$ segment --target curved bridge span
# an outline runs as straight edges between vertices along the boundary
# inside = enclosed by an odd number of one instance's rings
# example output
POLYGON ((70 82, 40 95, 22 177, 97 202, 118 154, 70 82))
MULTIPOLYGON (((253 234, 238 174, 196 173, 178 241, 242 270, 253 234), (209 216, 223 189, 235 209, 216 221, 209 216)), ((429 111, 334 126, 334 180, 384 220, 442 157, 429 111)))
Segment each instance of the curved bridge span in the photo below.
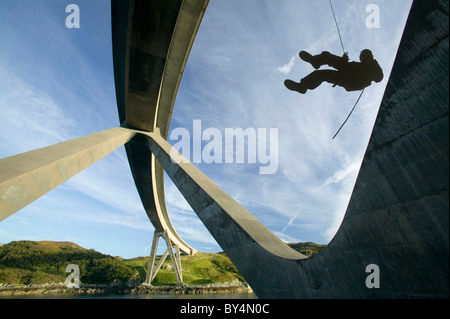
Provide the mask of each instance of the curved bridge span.
MULTIPOLYGON (((448 6, 441 0, 414 1, 394 65, 348 208, 341 226, 335 237, 321 253, 309 258, 292 250, 252 215, 190 163, 171 161, 172 146, 166 141, 174 102, 188 55, 207 5, 208 0, 130 1, 112 0, 113 46, 117 100, 121 127, 1 160, 0 164, 0 220, 7 217, 121 145, 125 144, 132 173, 145 209, 156 230, 155 236, 164 236, 176 267, 180 266, 171 245, 188 254, 196 253, 176 232, 172 225, 165 205, 163 171, 170 177, 196 213, 260 298, 448 298, 449 233, 448 82, 448 6), (380 286, 375 288, 367 286, 368 270, 378 271, 380 286)), ((152 268, 147 278, 150 283, 154 272, 152 268)))
MULTIPOLYGON (((208 2, 204 0, 186 1, 134 1, 112 0, 113 57, 118 109, 121 126, 152 133, 157 128, 163 137, 167 138, 173 106, 178 88, 190 50, 208 2)), ((168 214, 164 194, 164 172, 149 149, 132 140, 125 146, 133 176, 144 207, 156 231, 160 233, 167 232, 171 242, 186 254, 192 254, 196 252, 176 233, 168 214)))

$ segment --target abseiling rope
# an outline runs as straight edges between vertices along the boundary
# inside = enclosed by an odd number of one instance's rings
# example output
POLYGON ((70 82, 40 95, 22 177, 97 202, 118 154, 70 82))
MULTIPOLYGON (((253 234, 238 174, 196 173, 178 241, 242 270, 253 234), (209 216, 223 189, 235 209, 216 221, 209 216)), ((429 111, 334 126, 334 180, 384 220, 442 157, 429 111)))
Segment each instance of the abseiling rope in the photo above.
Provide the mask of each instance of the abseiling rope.
MULTIPOLYGON (((332 2, 332 0, 329 0, 330 5, 334 19, 339 37, 341 45, 344 55, 348 54, 347 53, 345 50, 345 49, 340 31, 338 23, 336 17, 332 2)), ((365 89, 363 89, 359 97, 351 111, 344 122, 336 133, 333 137, 334 140, 336 137, 342 129, 347 122, 350 117, 358 104, 363 94, 365 89)))
POLYGON ((339 27, 334 10, 332 3, 332 0, 329 0, 329 1, 333 15, 336 26, 338 33, 340 41, 344 55, 346 53, 342 39, 339 27))
POLYGON ((333 137, 334 140, 335 138, 339 133, 350 117, 360 100, 364 92, 364 89, 363 89, 360 95, 353 108, 344 122, 336 133, 333 137))

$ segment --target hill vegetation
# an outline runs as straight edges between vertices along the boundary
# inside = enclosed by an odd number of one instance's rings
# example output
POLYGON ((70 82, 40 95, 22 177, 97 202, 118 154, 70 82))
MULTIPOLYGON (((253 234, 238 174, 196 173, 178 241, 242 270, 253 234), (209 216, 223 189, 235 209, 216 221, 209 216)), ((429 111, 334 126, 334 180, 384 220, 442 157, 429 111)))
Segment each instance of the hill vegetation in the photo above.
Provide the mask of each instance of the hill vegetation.
POLYGON ((314 242, 304 242, 302 243, 289 243, 288 245, 295 250, 307 256, 308 257, 310 257, 318 253, 323 250, 326 246, 327 245, 312 243, 314 242))
POLYGON ((126 280, 135 278, 137 272, 133 269, 126 266, 120 258, 106 255, 91 249, 85 249, 73 243, 67 242, 55 242, 43 241, 39 242, 27 241, 15 241, 0 247, 0 283, 6 284, 25 285, 65 282, 66 276, 66 266, 70 264, 75 264, 79 266, 81 276, 80 280, 85 283, 99 284, 111 282, 115 280, 126 280))
MULTIPOLYGON (((141 257, 126 259, 106 255, 92 249, 86 249, 70 242, 32 241, 15 241, 4 245, 0 245, 0 285, 40 285, 50 283, 64 283, 68 273, 65 272, 67 264, 76 264, 80 269, 80 283, 85 284, 106 284, 117 283, 138 285, 145 280, 149 257, 141 257)), ((183 270, 183 281, 189 285, 196 285, 231 282, 244 280, 230 260, 224 253, 198 253, 193 256, 180 256, 183 270)), ((152 284, 157 285, 177 285, 171 262, 168 258, 164 263, 152 284)), ((309 256, 320 251, 326 246, 312 243, 290 244, 295 249, 309 256)))

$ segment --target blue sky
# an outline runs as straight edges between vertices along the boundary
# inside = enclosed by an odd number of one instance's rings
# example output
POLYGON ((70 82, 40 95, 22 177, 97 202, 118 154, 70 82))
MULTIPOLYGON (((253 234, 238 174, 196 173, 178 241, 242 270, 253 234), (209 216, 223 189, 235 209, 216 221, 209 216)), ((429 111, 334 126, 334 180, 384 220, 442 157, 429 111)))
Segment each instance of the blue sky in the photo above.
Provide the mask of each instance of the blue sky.
MULTIPOLYGON (((340 55, 342 51, 328 0, 313 1, 301 0, 211 0, 190 55, 174 108, 171 129, 184 128, 192 132, 193 120, 201 120, 203 128, 213 127, 224 133, 226 128, 278 128, 278 171, 271 175, 259 175, 259 164, 195 164, 282 239, 289 242, 306 241, 328 243, 336 232, 343 218, 371 132, 411 3, 410 0, 395 1, 379 0, 333 0, 344 44, 351 60, 358 60, 361 49, 370 48, 384 70, 385 79, 367 89, 352 117, 334 141, 333 136, 352 108, 359 94, 325 84, 304 96, 287 90, 282 86, 285 79, 298 80, 312 71, 312 67, 298 58, 300 49, 316 53, 326 50, 340 55), (366 28, 366 6, 376 4, 380 9, 380 28, 366 28)), ((0 2, 0 156, 5 157, 119 126, 115 96, 111 45, 110 2, 106 0, 19 0, 0 2), (65 27, 66 5, 79 4, 81 29, 69 29, 65 27)), ((148 254, 153 234, 153 228, 143 209, 132 179, 125 152, 122 147, 54 190, 0 223, 0 242, 6 243, 15 240, 45 240, 72 241, 84 247, 127 258, 148 254)), ((219 247, 171 182, 166 177, 166 201, 171 219, 179 234, 198 251, 221 251, 219 247)))

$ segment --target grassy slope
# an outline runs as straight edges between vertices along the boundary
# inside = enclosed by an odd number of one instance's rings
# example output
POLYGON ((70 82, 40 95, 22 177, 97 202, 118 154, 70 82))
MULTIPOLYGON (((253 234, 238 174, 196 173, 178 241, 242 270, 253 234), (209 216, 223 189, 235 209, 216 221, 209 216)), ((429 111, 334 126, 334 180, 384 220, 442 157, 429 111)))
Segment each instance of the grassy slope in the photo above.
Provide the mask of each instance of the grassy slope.
MULTIPOLYGON (((200 252, 193 256, 181 256, 181 260, 183 273, 183 281, 188 284, 201 284, 216 283, 231 282, 235 280, 244 281, 243 277, 239 274, 237 270, 226 255, 221 253, 202 253, 200 252)), ((175 275, 172 269, 172 263, 169 258, 167 258, 154 280, 153 285, 177 284, 175 275)), ((141 278, 145 278, 149 257, 139 257, 134 259, 124 260, 124 264, 134 267, 139 271, 141 278)), ((157 264, 160 258, 156 258, 155 264, 157 264)))

